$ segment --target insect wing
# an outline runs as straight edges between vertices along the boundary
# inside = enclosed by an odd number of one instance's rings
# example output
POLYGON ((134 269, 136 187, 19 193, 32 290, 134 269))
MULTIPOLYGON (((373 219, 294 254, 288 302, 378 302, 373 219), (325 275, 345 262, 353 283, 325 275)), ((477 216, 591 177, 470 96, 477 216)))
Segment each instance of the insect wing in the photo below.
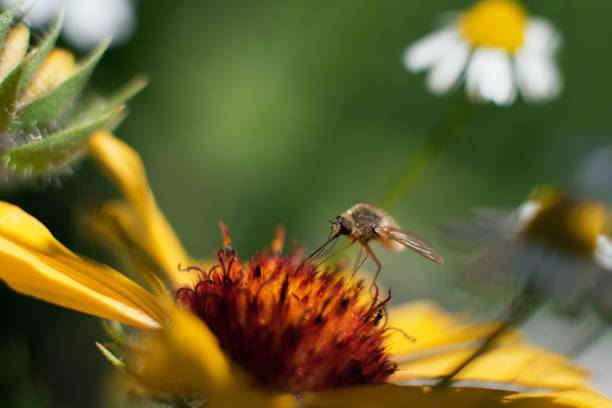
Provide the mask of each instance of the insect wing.
POLYGON ((389 227, 377 227, 376 232, 383 238, 390 239, 399 243, 419 254, 437 263, 444 264, 445 260, 436 250, 420 238, 411 233, 401 229, 389 227))

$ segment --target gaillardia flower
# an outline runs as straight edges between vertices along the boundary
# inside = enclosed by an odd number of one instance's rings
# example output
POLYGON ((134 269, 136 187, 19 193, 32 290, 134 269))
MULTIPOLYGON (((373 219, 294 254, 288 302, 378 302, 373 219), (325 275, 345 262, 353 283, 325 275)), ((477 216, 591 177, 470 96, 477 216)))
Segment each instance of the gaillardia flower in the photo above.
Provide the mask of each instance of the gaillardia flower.
POLYGON ((253 373, 263 384, 296 393, 316 389, 360 384, 383 383, 396 371, 396 364, 391 361, 384 345, 387 329, 385 322, 385 305, 390 297, 380 300, 378 295, 371 297, 360 283, 347 281, 340 270, 333 268, 321 271, 317 270, 315 264, 303 261, 299 252, 289 256, 264 252, 256 256, 246 265, 242 265, 233 249, 226 249, 218 253, 218 265, 209 271, 203 271, 199 281, 192 287, 180 288, 176 295, 180 304, 200 317, 217 337, 222 348, 230 354, 233 360, 253 373))
POLYGON ((82 62, 77 63, 71 52, 54 46, 62 26, 61 16, 47 34, 37 46, 30 47, 30 30, 20 21, 15 21, 20 2, 0 15, 0 183, 10 183, 26 179, 46 177, 50 178, 69 169, 70 165, 86 150, 87 139, 99 129, 113 130, 125 116, 124 103, 144 86, 144 80, 138 79, 108 98, 86 101, 79 99, 79 95, 96 65, 101 58, 108 43, 103 44, 82 62))
POLYGON ((512 213, 498 213, 481 216, 478 221, 481 234, 476 235, 485 239, 491 245, 475 263, 471 271, 472 277, 480 281, 524 285, 545 297, 552 297, 559 304, 573 309, 587 302, 591 302, 608 317, 612 317, 612 302, 610 298, 612 287, 612 218, 609 210, 603 203, 562 190, 550 188, 535 189, 527 201, 512 213))
MULTIPOLYGON (((246 261, 240 260, 224 227, 224 244, 215 262, 197 262, 187 256, 157 206, 146 181, 144 169, 135 151, 102 130, 90 140, 90 152, 123 193, 125 200, 113 201, 88 214, 90 230, 100 232, 110 244, 122 249, 145 288, 110 268, 76 255, 60 244, 40 222, 9 203, 0 203, 0 278, 16 291, 137 328, 125 331, 108 331, 118 344, 98 345, 105 356, 155 399, 189 406, 355 407, 456 406, 543 407, 612 407, 611 402, 589 390, 585 374, 562 357, 524 344, 517 333, 507 333, 491 349, 457 376, 458 383, 434 391, 429 385, 450 372, 478 347, 479 341, 490 332, 493 326, 467 323, 426 302, 416 302, 387 309, 388 294, 370 293, 369 286, 350 281, 341 267, 318 268, 304 260, 298 253, 281 254, 282 240, 277 236, 270 248, 262 251, 246 261)), ((107 326, 122 328, 118 323, 107 326)))
POLYGON ((499 105, 509 105, 513 103, 519 90, 527 101, 534 102, 552 99, 561 91, 562 79, 554 58, 560 43, 560 35, 544 18, 529 16, 527 10, 515 0, 482 0, 466 11, 460 13, 442 28, 411 45, 405 52, 404 63, 411 72, 429 71, 426 81, 430 91, 435 94, 444 94, 465 78, 467 95, 474 101, 489 101, 499 105))

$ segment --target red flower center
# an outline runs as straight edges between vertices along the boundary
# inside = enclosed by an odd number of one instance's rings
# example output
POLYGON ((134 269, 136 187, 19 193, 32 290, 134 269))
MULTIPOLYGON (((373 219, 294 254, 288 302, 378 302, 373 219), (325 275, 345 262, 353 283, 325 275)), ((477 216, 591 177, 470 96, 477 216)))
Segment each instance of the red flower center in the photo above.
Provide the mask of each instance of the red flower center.
POLYGON ((385 351, 384 338, 387 331, 385 305, 391 297, 380 300, 377 293, 373 297, 359 282, 349 282, 338 268, 317 269, 314 264, 303 261, 298 255, 286 256, 268 251, 256 255, 249 263, 241 264, 231 246, 218 252, 219 264, 208 271, 202 271, 200 281, 192 287, 179 289, 176 294, 177 302, 199 316, 217 336, 222 347, 235 361, 253 374, 263 385, 296 393, 308 390, 362 384, 383 383, 397 368, 385 351))

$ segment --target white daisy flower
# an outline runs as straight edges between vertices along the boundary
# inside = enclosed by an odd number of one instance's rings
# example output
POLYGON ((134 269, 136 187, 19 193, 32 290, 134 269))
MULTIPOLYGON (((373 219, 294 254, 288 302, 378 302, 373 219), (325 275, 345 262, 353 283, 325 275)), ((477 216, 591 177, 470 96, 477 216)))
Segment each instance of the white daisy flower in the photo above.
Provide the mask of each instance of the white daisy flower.
POLYGON ((406 51, 404 57, 405 66, 412 72, 429 71, 426 80, 427 86, 431 92, 437 95, 448 92, 465 78, 467 95, 474 101, 489 101, 499 105, 510 105, 515 101, 518 89, 527 101, 534 102, 552 99, 558 95, 562 87, 562 78, 554 57, 560 44, 560 35, 549 22, 542 18, 529 16, 524 7, 514 0, 482 0, 468 10, 457 15, 444 27, 412 44, 406 51))
MULTIPOLYGON (((26 19, 31 25, 36 27, 45 26, 59 14, 63 8, 65 12, 62 35, 65 40, 75 47, 84 50, 92 49, 109 38, 113 40, 112 45, 118 45, 128 40, 134 31, 136 19, 132 0, 25 0, 21 8, 26 13, 26 19)), ((12 6, 19 0, 0 0, 0 4, 6 7, 12 6)))
POLYGON ((542 296, 552 298, 558 304, 573 310, 590 301, 605 316, 612 319, 612 215, 610 209, 603 203, 557 189, 537 189, 529 199, 515 211, 510 213, 488 211, 477 214, 477 224, 459 225, 449 228, 450 234, 464 241, 475 240, 486 242, 486 249, 469 268, 468 277, 472 282, 493 284, 523 283, 542 296))

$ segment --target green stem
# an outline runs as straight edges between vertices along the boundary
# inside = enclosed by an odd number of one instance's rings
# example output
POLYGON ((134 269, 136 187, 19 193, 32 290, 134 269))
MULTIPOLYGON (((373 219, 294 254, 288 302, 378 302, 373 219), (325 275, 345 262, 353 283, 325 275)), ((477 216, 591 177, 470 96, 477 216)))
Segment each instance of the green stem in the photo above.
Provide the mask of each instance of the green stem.
POLYGON ((485 338, 480 346, 465 360, 449 374, 441 378, 435 387, 439 389, 448 386, 454 378, 470 364, 479 357, 494 347, 496 341, 509 327, 518 325, 522 322, 535 311, 537 304, 536 299, 530 291, 521 294, 513 301, 508 315, 498 326, 498 327, 485 338))
POLYGON ((441 119, 430 135, 425 144, 407 163, 400 174, 389 188, 380 203, 382 207, 388 210, 395 206, 410 188, 419 175, 427 166, 431 164, 448 140, 451 135, 468 111, 468 108, 473 105, 463 95, 441 119))

